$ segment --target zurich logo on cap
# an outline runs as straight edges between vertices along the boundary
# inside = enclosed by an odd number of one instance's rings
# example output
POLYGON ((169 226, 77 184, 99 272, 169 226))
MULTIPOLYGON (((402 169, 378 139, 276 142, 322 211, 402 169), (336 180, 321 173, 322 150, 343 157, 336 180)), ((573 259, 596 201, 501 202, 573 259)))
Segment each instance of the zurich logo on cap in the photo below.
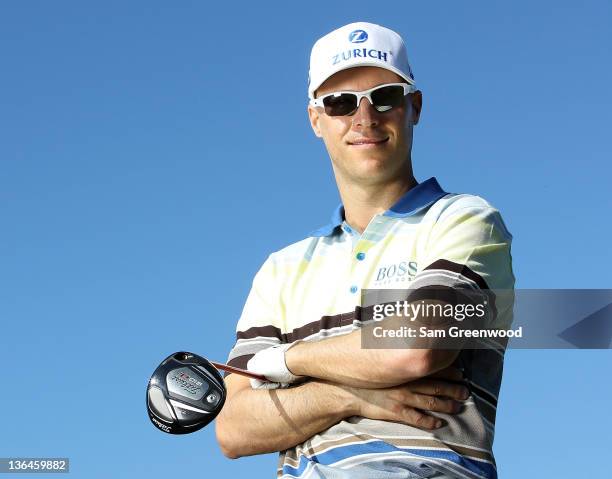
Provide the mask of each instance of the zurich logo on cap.
POLYGON ((364 42, 368 39, 368 35, 366 31, 362 30, 353 30, 349 35, 349 41, 353 43, 360 43, 364 42))

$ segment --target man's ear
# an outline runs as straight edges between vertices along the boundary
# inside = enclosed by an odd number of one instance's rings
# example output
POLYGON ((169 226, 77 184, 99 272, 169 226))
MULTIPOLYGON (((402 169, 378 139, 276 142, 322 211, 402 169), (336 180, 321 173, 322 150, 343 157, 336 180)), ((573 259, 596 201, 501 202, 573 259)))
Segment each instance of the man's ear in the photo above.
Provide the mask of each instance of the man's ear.
POLYGON ((317 137, 321 138, 322 136, 319 125, 320 117, 320 113, 312 106, 308 104, 308 114, 310 123, 314 133, 317 137))
POLYGON ((412 124, 414 125, 418 124, 422 108, 422 94, 420 90, 417 90, 409 95, 410 100, 411 104, 412 120, 412 124))

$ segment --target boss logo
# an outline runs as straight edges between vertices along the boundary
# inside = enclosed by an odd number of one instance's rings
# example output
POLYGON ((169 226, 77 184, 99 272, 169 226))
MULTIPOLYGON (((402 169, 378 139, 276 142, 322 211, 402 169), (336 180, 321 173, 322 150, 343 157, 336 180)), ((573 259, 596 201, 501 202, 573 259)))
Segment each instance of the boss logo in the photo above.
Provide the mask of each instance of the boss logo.
POLYGON ((387 266, 383 266, 378 269, 375 282, 377 283, 382 282, 387 282, 391 280, 399 281, 410 280, 416 276, 417 270, 417 262, 413 261, 401 261, 401 262, 387 266))

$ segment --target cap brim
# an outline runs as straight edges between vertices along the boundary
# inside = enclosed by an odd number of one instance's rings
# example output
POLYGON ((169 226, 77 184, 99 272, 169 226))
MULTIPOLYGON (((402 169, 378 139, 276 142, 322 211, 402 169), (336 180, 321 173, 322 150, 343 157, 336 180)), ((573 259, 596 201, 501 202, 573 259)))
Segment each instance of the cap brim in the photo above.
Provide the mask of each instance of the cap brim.
POLYGON ((308 94, 310 99, 314 99, 314 93, 321 85, 335 74, 341 71, 346 70, 352 68, 356 68, 364 66, 370 66, 377 67, 391 71, 395 73, 412 85, 415 85, 415 81, 411 78, 398 69, 392 66, 383 65, 377 62, 359 62, 358 64, 354 64, 344 65, 332 71, 327 77, 323 79, 317 84, 310 85, 308 94))

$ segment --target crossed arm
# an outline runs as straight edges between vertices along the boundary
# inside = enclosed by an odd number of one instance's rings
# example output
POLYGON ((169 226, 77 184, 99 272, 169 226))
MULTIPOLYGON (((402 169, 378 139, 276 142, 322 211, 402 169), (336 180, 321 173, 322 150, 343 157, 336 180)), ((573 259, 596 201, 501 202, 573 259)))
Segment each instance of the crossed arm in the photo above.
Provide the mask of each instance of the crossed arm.
MULTIPOLYGON (((287 367, 294 375, 311 377, 335 382, 343 385, 367 388, 383 388, 393 386, 431 375, 450 366, 457 356, 459 350, 429 349, 362 349, 361 338, 362 330, 356 330, 349 334, 338 336, 315 342, 300 342, 287 351, 285 357, 287 367)), ((391 318, 385 321, 390 328, 396 328, 405 324, 402 319, 391 318)))
POLYGON ((402 350, 362 349, 360 336, 361 330, 352 333, 315 342, 301 342, 288 350, 285 357, 289 369, 295 374, 314 378, 304 383, 287 389, 269 390, 253 390, 247 378, 230 375, 226 380, 228 399, 216 422, 217 438, 223 452, 228 458, 285 450, 298 444, 347 417, 356 415, 377 419, 400 422, 427 429, 433 429, 444 425, 438 418, 425 414, 423 410, 455 414, 461 407, 458 401, 466 399, 469 393, 465 387, 452 381, 461 381, 460 371, 447 368, 454 360, 459 351, 451 351, 415 349, 402 350))

